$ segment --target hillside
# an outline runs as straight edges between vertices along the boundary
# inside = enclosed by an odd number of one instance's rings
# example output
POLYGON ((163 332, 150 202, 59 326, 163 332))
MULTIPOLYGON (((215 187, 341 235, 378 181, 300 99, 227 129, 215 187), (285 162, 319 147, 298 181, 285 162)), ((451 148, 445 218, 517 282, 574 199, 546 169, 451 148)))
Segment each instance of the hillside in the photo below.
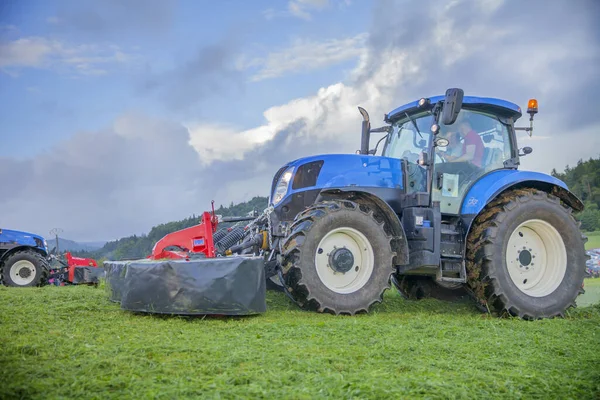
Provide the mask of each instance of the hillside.
MULTIPOLYGON (((179 230, 193 226, 199 223, 199 216, 194 215, 183 220, 164 223, 153 227, 148 234, 139 236, 135 235, 108 242, 100 249, 93 251, 80 251, 73 253, 79 256, 94 258, 98 260, 104 259, 119 260, 144 258, 150 254, 155 243, 167 234, 179 230)), ((249 201, 234 205, 232 202, 228 207, 221 206, 215 210, 216 215, 229 216, 244 216, 255 210, 259 212, 263 211, 267 207, 268 197, 255 197, 249 201)))
MULTIPOLYGON (((72 240, 59 237, 59 241, 58 245, 61 252, 68 251, 74 252, 81 251, 92 251, 99 250, 106 242, 77 242, 72 240)), ((56 246, 56 242, 55 238, 47 237, 48 246, 50 252, 53 252, 56 246)))

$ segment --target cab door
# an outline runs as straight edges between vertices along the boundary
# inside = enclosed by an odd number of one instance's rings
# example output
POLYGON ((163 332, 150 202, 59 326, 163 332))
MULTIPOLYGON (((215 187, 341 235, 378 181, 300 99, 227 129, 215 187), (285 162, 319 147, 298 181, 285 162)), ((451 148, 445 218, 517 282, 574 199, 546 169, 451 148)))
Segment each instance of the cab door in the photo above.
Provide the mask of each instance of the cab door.
POLYGON ((450 145, 443 147, 436 147, 432 188, 432 201, 439 201, 442 214, 458 215, 465 195, 472 184, 484 175, 492 171, 505 168, 505 162, 513 158, 512 152, 511 137, 508 126, 500 121, 495 115, 464 109, 462 109, 455 124, 447 126, 441 123, 439 136, 448 140, 450 145))

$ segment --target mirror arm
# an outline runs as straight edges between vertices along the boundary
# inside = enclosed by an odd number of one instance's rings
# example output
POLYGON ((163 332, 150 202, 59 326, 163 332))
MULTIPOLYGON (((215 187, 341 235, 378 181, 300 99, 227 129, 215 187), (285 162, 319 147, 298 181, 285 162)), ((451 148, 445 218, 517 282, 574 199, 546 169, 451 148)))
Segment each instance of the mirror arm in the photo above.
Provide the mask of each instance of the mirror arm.
POLYGON ((533 115, 532 113, 529 120, 530 122, 530 126, 528 127, 515 127, 514 130, 517 131, 517 130, 524 131, 528 132, 530 137, 532 136, 533 128, 533 115))
POLYGON ((383 126, 383 127, 371 129, 370 132, 373 133, 380 133, 384 132, 389 133, 392 131, 392 127, 390 126, 383 126))
POLYGON ((382 140, 386 139, 389 135, 389 133, 380 138, 379 140, 376 144, 375 148, 369 151, 369 154, 374 155, 376 154, 378 147, 382 140))

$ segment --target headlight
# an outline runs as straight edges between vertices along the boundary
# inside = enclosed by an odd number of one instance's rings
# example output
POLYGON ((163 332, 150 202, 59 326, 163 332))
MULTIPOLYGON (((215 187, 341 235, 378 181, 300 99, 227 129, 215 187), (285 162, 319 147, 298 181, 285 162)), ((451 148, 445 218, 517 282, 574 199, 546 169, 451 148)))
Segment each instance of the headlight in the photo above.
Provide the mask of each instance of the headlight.
POLYGON ((274 192, 272 201, 273 205, 277 205, 285 196, 288 190, 289 184, 293 175, 294 167, 290 167, 283 173, 279 180, 277 184, 274 192))

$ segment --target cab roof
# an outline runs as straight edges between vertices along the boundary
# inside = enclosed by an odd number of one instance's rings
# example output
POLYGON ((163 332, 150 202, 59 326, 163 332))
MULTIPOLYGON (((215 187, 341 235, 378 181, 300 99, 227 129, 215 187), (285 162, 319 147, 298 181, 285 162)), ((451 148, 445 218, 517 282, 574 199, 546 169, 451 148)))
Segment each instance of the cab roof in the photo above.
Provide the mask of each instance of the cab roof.
MULTIPOLYGON (((522 116, 521 108, 516 104, 501 99, 493 98, 470 96, 464 96, 463 101, 463 106, 468 109, 471 109, 490 112, 505 117, 512 118, 516 120, 522 116)), ((398 118, 404 116, 404 112, 410 114, 418 110, 418 99, 416 101, 406 104, 395 109, 385 116, 386 121, 390 121, 398 118)), ((443 101, 445 96, 440 95, 429 98, 432 105, 438 102, 443 101)))

